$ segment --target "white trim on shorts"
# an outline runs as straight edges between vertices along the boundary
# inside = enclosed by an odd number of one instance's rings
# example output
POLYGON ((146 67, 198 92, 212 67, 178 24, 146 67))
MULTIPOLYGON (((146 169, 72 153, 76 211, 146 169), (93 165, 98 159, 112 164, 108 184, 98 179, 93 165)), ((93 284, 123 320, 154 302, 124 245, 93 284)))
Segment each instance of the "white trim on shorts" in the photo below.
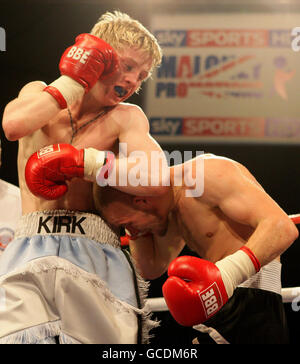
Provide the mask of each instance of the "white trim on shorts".
POLYGON ((59 235, 80 236, 104 244, 108 244, 116 247, 120 247, 120 239, 100 216, 91 213, 75 211, 59 210, 50 210, 48 211, 39 211, 23 215, 22 216, 15 232, 15 238, 31 237, 37 235, 59 235))

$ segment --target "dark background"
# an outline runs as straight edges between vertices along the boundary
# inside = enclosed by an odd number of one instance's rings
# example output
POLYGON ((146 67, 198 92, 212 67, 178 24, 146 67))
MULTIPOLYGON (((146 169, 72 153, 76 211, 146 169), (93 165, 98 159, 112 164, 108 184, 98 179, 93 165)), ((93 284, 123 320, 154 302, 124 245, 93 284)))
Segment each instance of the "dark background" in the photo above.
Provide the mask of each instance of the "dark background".
MULTIPOLYGON (((293 11, 298 9, 292 0, 290 6, 272 4, 268 1, 247 1, 225 1, 222 7, 212 0, 208 6, 206 1, 150 0, 118 0, 60 0, 0 0, 0 26, 6 30, 6 51, 0 53, 1 82, 2 86, 0 98, 1 118, 5 105, 17 95, 19 90, 27 83, 34 80, 42 80, 49 83, 58 77, 58 63, 61 55, 67 46, 73 44, 74 39, 79 33, 88 32, 103 12, 118 9, 141 21, 145 26, 149 26, 151 14, 163 12, 176 13, 202 11, 241 11, 241 6, 247 6, 248 11, 266 10, 271 11, 293 11), (263 3, 270 4, 264 7, 263 3)), ((299 159, 300 149, 298 145, 245 144, 211 143, 204 144, 201 140, 201 145, 188 145, 189 150, 200 150, 225 156, 245 164, 267 191, 289 215, 300 212, 299 194, 298 189, 300 185, 299 159)), ((189 344, 195 335, 194 330, 179 327, 167 312, 155 315, 162 320, 162 327, 156 330, 157 337, 151 341, 161 345, 174 343, 189 344)), ((282 287, 300 286, 299 264, 300 248, 298 240, 282 255, 282 287)), ((2 165, 0 169, 0 178, 18 186, 16 162, 18 142, 7 142, 1 127, 2 155, 2 165)), ((296 343, 300 337, 300 310, 294 313, 289 302, 285 306, 291 333, 291 342, 296 343)), ((160 297, 162 284, 166 277, 164 276, 150 283, 150 297, 160 297)), ((138 95, 133 96, 129 101, 144 107, 144 95, 142 90, 138 95)), ((187 145, 162 145, 163 150, 185 150, 187 145)))

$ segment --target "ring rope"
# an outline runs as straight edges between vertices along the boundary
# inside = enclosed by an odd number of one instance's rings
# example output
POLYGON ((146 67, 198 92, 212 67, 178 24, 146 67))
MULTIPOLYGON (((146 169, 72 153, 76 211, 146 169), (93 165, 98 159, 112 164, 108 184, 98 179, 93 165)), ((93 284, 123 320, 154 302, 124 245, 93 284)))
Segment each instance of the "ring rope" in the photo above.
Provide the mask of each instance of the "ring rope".
MULTIPOLYGON (((150 298, 146 300, 146 306, 150 311, 155 312, 159 312, 168 311, 168 307, 167 306, 164 298, 163 297, 160 297, 156 298, 150 298)), ((288 288, 282 288, 281 292, 282 296, 283 303, 287 303, 295 301, 300 302, 300 287, 290 287, 288 288)))

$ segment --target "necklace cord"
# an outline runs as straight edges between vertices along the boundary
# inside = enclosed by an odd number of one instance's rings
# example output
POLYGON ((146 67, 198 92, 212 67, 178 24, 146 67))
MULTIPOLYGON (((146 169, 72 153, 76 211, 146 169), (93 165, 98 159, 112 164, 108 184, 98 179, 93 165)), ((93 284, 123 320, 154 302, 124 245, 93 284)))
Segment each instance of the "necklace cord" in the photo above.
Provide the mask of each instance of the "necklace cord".
POLYGON ((75 128, 71 112, 69 108, 69 107, 67 108, 70 120, 71 130, 72 128, 72 135, 69 144, 71 144, 72 145, 74 137, 78 134, 79 131, 88 125, 95 121, 99 118, 106 114, 107 110, 104 110, 102 111, 93 118, 82 125, 78 128, 75 129, 75 128))

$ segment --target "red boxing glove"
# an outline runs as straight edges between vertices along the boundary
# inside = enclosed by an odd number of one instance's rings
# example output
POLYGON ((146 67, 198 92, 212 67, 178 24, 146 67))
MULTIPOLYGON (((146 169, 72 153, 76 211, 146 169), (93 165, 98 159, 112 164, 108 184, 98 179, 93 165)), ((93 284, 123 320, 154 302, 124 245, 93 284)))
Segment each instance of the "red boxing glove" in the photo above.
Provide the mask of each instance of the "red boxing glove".
MULTIPOLYGON (((75 177, 82 178, 91 181, 95 181, 97 174, 101 173, 101 168, 106 164, 107 160, 112 160, 113 153, 108 153, 91 148, 79 150, 68 144, 55 144, 43 148, 31 155, 27 162, 25 170, 25 177, 28 188, 35 196, 50 200, 55 200, 60 198, 66 193, 68 189, 66 181, 70 180, 75 177)), ((106 173, 105 178, 108 178, 111 171, 106 169, 106 173)), ((111 169, 113 164, 111 163, 111 169)))
POLYGON ((169 278, 167 279, 162 288, 164 297, 171 314, 178 323, 184 326, 193 326, 205 321, 218 312, 223 305, 228 301, 228 297, 226 291, 220 272, 216 265, 208 261, 196 257, 188 256, 181 256, 173 261, 170 265, 168 271, 169 278))
POLYGON ((93 87, 100 77, 102 78, 106 78, 110 76, 116 71, 118 64, 118 56, 112 47, 107 43, 101 39, 93 35, 85 33, 87 34, 81 34, 77 37, 74 45, 66 49, 61 58, 59 66, 61 74, 68 76, 82 85, 87 92, 93 87))
POLYGON ((77 37, 74 45, 66 49, 61 58, 59 66, 62 75, 43 90, 47 92, 57 101, 61 109, 65 108, 81 97, 95 85, 99 78, 108 78, 115 72, 119 64, 117 54, 111 46, 101 39, 93 35, 85 33, 78 36, 77 37))
POLYGON ((169 277, 163 285, 163 294, 170 312, 178 323, 184 326, 193 326, 204 322, 217 313, 233 294, 236 287, 259 271, 261 267, 259 261, 251 250, 244 245, 241 249, 219 261, 214 264, 210 262, 196 257, 184 256, 175 259, 170 265, 168 271, 169 277))

